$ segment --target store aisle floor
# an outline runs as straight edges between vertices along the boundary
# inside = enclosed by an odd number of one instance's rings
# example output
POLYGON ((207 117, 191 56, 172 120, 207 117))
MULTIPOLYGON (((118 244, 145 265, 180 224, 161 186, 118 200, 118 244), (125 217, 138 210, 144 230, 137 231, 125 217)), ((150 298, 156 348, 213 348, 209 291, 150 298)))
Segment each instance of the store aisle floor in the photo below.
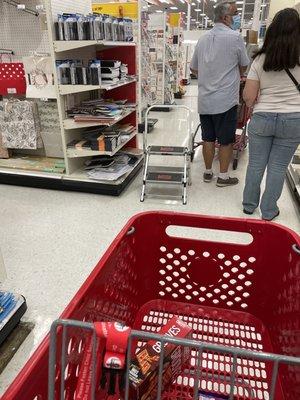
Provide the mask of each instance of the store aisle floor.
MULTIPOLYGON (((240 177, 240 185, 230 188, 216 188, 215 183, 205 184, 202 180, 203 164, 201 155, 198 150, 193 166, 193 185, 188 190, 188 205, 184 207, 181 203, 159 199, 146 199, 144 203, 140 203, 141 177, 137 177, 127 190, 118 198, 87 194, 42 190, 0 185, 0 245, 6 266, 8 277, 1 288, 21 293, 27 298, 28 308, 26 319, 35 323, 35 328, 24 343, 0 378, 0 395, 14 378, 48 330, 51 323, 61 312, 89 274, 105 250, 119 231, 130 217, 139 212, 150 210, 167 210, 223 216, 243 217, 241 201, 247 158, 247 153, 242 154, 238 170, 231 175, 240 177)), ((155 129, 148 139, 160 144, 179 144, 185 142, 186 122, 182 111, 175 111, 168 113, 155 113, 159 121, 155 129)), ((300 232, 299 214, 286 185, 279 204, 281 212, 278 222, 300 232)), ((194 109, 194 129, 197 123, 196 102, 197 87, 190 86, 183 102, 194 109)), ((258 212, 253 216, 259 218, 258 212)))

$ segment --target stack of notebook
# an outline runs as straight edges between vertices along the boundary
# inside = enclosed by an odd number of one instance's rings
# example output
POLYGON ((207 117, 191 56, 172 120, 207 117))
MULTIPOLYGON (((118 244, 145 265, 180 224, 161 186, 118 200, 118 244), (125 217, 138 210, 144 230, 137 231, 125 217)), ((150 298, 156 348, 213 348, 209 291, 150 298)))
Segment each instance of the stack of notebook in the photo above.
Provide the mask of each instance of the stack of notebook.
POLYGON ((122 100, 119 102, 107 101, 103 99, 96 100, 91 100, 82 102, 82 104, 67 111, 67 117, 74 118, 75 122, 98 122, 103 125, 109 125, 113 124, 116 120, 116 118, 120 117, 127 110, 135 107, 135 104, 127 103, 126 104, 126 100, 122 100))
POLYGON ((96 157, 90 160, 87 160, 85 164, 85 168, 90 179, 104 181, 115 181, 117 180, 127 173, 133 170, 138 161, 138 157, 132 155, 122 154, 117 154, 117 155, 109 159, 101 157, 96 157))

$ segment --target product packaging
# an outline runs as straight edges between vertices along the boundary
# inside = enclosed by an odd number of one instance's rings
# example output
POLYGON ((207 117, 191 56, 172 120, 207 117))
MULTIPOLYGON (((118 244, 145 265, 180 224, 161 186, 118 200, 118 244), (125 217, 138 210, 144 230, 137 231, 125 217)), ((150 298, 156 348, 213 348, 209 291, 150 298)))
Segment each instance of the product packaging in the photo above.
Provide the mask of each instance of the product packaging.
POLYGON ((112 40, 114 41, 118 41, 119 39, 118 32, 119 34, 119 22, 117 18, 113 18, 112 21, 112 40))
POLYGON ((94 85, 101 85, 101 61, 96 59, 97 60, 94 60, 90 61, 89 66, 91 73, 91 84, 94 85))
MULTIPOLYGON (((129 367, 130 398, 138 400, 152 400, 156 399, 158 382, 159 366, 159 361, 161 350, 161 342, 151 340, 146 343, 136 354, 129 367)), ((186 346, 178 346, 165 342, 162 384, 163 389, 168 384, 174 381, 181 372, 185 362, 189 359, 190 352, 190 348, 186 346)), ((158 332, 161 335, 180 339, 190 339, 192 334, 192 329, 184 322, 175 316, 158 332)))
POLYGON ((104 21, 105 39, 107 41, 112 41, 112 18, 108 15, 104 15, 104 21))
POLYGON ((55 24, 56 36, 57 40, 65 40, 64 28, 64 24, 63 15, 59 14, 58 16, 58 20, 55 24))
POLYGON ((77 21, 78 39, 81 40, 90 40, 89 20, 90 19, 82 15, 79 15, 77 21))
POLYGON ((229 398, 228 396, 216 394, 211 394, 207 392, 203 391, 201 391, 200 390, 198 399, 201 400, 228 400, 229 398))
POLYGON ((133 23, 131 19, 127 18, 125 18, 124 21, 125 39, 126 42, 130 42, 133 41, 133 23))
POLYGON ((95 15, 93 22, 94 32, 94 39, 97 40, 104 40, 105 38, 105 23, 104 19, 102 15, 95 15))
POLYGON ((56 61, 57 73, 58 83, 62 85, 69 84, 71 84, 71 70, 70 61, 68 60, 58 60, 56 61))
POLYGON ((63 15, 64 25, 64 39, 68 41, 74 40, 78 40, 78 16, 75 14, 65 14, 63 15))
POLYGON ((125 31, 124 20, 123 18, 119 18, 118 21, 119 22, 118 29, 118 40, 121 41, 125 41, 125 31))

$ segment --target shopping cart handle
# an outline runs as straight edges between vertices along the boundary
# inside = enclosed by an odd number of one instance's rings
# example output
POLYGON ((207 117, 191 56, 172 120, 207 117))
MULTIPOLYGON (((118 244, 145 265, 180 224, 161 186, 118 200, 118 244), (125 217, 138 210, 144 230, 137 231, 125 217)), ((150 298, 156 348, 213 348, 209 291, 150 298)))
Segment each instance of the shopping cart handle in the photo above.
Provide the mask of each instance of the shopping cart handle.
POLYGON ((292 247, 293 250, 299 255, 300 255, 300 247, 296 244, 295 243, 292 247))

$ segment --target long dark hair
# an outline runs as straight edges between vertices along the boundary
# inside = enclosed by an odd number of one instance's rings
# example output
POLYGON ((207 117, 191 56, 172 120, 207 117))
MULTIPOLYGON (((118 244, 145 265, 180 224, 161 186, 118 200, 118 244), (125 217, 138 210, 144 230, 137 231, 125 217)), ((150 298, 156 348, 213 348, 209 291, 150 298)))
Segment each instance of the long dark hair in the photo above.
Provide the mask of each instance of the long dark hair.
POLYGON ((298 11, 292 8, 287 8, 278 12, 267 30, 264 43, 261 49, 256 54, 254 58, 261 54, 265 54, 265 59, 263 67, 264 71, 280 71, 284 69, 291 69, 300 65, 300 17, 298 11))

